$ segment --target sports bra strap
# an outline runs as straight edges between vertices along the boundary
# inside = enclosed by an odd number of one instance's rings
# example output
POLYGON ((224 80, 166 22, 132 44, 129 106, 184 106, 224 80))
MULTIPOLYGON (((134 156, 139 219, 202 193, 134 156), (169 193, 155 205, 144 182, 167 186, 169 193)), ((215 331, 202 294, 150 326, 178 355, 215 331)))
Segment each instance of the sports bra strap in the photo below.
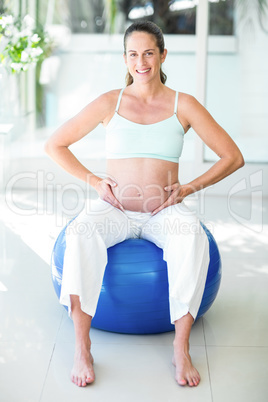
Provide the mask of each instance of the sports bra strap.
POLYGON ((115 111, 117 113, 119 108, 122 96, 124 89, 125 88, 122 88, 119 95, 115 111))
POLYGON ((175 98, 174 110, 174 114, 177 114, 178 100, 178 95, 179 95, 178 91, 176 91, 175 98))
MULTIPOLYGON (((118 112, 122 96, 124 89, 125 88, 122 88, 119 95, 116 107, 115 112, 118 112)), ((177 114, 178 100, 178 95, 179 95, 178 91, 176 91, 175 96, 174 113, 175 114, 177 114)))

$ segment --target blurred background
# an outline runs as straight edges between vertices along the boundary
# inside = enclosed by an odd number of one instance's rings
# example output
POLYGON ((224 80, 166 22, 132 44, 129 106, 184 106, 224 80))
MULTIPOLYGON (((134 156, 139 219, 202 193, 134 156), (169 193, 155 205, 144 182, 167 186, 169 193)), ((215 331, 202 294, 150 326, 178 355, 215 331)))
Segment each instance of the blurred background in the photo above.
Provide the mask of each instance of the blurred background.
MULTIPOLYGON (((26 174, 23 178, 22 172, 30 172, 37 175, 39 171, 50 172, 49 180, 44 179, 40 186, 72 183, 78 183, 59 168, 44 154, 43 147, 44 143, 57 127, 76 113, 98 95, 111 89, 123 87, 126 70, 123 60, 123 33, 129 24, 139 19, 154 21, 161 27, 164 33, 168 56, 163 68, 168 77, 167 85, 174 89, 196 96, 239 145, 246 161, 246 168, 209 190, 216 194, 226 193, 239 180, 261 170, 264 194, 268 195, 267 182, 263 178, 267 173, 268 149, 268 27, 267 0, 173 0, 169 1, 123 0, 12 0, 0 1, 0 11, 3 16, 11 15, 21 21, 27 16, 32 18, 32 28, 42 39, 39 43, 43 51, 34 68, 31 64, 26 71, 9 71, 7 58, 1 59, 0 74, 0 125, 2 170, 1 175, 2 189, 13 177, 12 188, 34 188, 37 182, 26 174), (208 23, 203 23, 198 32, 197 23, 198 8, 201 20, 208 17, 208 23)), ((197 140, 195 133, 189 131, 185 138, 185 147, 181 162, 181 180, 185 181, 207 169, 218 157, 197 140)), ((104 128, 98 127, 95 131, 73 147, 73 151, 92 171, 105 172, 104 147, 104 128)), ((2 54, 8 40, 12 40, 12 33, 4 31, 2 22, 2 36, 0 47, 2 54)), ((246 179, 246 184, 239 190, 248 194, 252 191, 251 187, 260 184, 246 179)))

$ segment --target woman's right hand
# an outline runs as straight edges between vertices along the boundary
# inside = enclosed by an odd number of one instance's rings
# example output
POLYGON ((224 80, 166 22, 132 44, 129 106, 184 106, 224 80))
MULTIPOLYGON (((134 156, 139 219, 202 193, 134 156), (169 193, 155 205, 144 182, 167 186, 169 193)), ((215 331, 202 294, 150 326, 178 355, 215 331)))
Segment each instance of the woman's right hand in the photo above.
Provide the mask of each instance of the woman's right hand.
POLYGON ((116 187, 118 185, 115 181, 108 177, 109 178, 101 179, 96 183, 95 189, 101 199, 109 203, 115 207, 123 211, 124 211, 124 209, 122 205, 113 194, 112 187, 116 187))

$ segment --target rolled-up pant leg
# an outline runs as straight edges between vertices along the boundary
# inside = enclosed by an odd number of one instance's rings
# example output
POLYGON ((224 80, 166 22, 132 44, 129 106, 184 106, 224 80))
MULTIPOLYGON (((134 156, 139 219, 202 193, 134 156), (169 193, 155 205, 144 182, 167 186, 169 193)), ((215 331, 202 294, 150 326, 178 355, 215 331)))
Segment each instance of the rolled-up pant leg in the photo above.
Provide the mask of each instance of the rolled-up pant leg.
POLYGON ((171 322, 173 323, 180 318, 189 312, 195 319, 199 309, 205 285, 209 260, 209 243, 206 235, 198 219, 194 213, 188 209, 184 203, 180 203, 166 208, 151 218, 143 228, 141 237, 146 239, 154 243, 159 247, 163 249, 163 258, 167 263, 169 287, 169 295, 171 322))
POLYGON ((105 269, 107 262, 107 248, 112 246, 130 237, 131 232, 128 219, 123 212, 115 208, 105 201, 100 199, 92 201, 91 199, 85 208, 66 229, 66 247, 64 259, 60 303, 67 306, 71 316, 70 295, 78 295, 81 303, 81 309, 89 315, 94 316, 102 284, 105 269))

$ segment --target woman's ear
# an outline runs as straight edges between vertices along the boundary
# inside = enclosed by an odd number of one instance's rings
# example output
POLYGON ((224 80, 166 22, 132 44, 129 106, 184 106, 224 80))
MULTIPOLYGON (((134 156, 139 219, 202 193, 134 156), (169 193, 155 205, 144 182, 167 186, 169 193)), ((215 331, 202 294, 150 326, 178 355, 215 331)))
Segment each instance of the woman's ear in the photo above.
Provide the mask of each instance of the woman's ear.
POLYGON ((161 55, 161 63, 164 63, 165 60, 167 55, 167 49, 164 49, 164 51, 161 55))

